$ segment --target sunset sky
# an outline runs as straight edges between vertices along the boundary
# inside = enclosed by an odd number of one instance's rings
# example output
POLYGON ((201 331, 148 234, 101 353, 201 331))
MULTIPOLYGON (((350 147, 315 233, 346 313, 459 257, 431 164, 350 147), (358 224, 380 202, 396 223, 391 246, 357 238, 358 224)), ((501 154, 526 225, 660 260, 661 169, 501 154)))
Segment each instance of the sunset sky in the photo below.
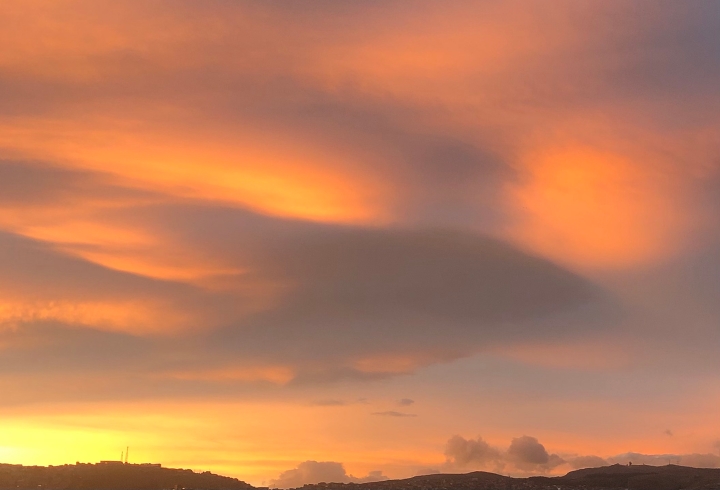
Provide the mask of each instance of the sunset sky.
POLYGON ((358 481, 480 469, 513 475, 560 474, 581 467, 622 461, 720 467, 720 4, 714 0, 397 1, 393 0, 7 0, 0 2, 0 462, 48 465, 116 459, 130 445, 129 462, 153 462, 234 476, 256 485, 292 486, 320 480, 358 481))

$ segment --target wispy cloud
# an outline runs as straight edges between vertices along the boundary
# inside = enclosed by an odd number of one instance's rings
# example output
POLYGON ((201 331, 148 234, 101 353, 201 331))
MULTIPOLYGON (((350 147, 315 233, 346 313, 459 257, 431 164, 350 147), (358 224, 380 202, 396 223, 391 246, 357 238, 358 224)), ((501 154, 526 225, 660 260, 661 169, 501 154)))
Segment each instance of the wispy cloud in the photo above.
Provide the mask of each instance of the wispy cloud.
POLYGON ((383 411, 379 412, 374 412, 371 414, 376 416, 395 417, 402 418, 405 417, 417 417, 417 415, 415 414, 401 412, 395 411, 383 411))

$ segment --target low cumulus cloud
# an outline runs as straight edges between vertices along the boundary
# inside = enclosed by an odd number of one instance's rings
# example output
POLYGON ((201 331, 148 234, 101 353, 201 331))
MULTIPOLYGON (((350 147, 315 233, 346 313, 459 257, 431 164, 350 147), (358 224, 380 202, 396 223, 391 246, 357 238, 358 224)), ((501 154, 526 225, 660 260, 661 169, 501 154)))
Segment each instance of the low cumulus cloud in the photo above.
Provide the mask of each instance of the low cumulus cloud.
POLYGON ((508 449, 504 451, 489 444, 480 437, 476 439, 466 439, 456 434, 447 441, 445 452, 446 460, 445 469, 449 471, 466 471, 474 469, 485 469, 497 472, 547 473, 558 467, 568 462, 558 455, 549 453, 536 437, 524 436, 513 439, 508 449))
POLYGON ((398 403, 399 406, 408 406, 413 404, 416 402, 413 400, 408 398, 404 398, 398 401, 398 403))
POLYGON ((348 474, 342 463, 327 461, 322 462, 314 461, 306 461, 299 464, 296 468, 285 471, 276 479, 270 481, 269 486, 272 488, 297 488, 307 484, 314 484, 323 482, 330 483, 363 483, 381 481, 389 479, 379 471, 370 471, 367 476, 358 478, 348 474))
POLYGON ((518 438, 514 438, 506 454, 508 459, 514 463, 516 467, 522 470, 533 471, 548 471, 566 462, 556 454, 549 454, 545 448, 535 437, 527 436, 523 436, 518 438))
POLYGON ((445 452, 448 464, 454 466, 461 468, 471 466, 477 466, 484 467, 489 463, 498 462, 502 457, 501 452, 497 449, 492 447, 479 436, 476 440, 470 439, 466 439, 456 434, 447 442, 445 452))
POLYGON ((601 457, 592 455, 586 456, 579 456, 570 458, 566 458, 568 463, 572 469, 579 469, 586 468, 599 467, 608 465, 608 461, 601 457))
MULTIPOLYGON (((456 434, 447 441, 445 451, 446 462, 441 469, 445 472, 463 472, 481 469, 493 471, 526 474, 544 474, 554 472, 553 470, 572 470, 605 466, 616 464, 625 465, 629 463, 656 466, 671 464, 702 468, 720 468, 720 455, 695 453, 689 454, 646 454, 630 452, 605 458, 595 455, 560 455, 549 452, 537 438, 526 435, 512 439, 507 450, 502 450, 489 444, 480 437, 476 439, 466 439, 456 434)), ((713 446, 720 449, 720 441, 713 446)))

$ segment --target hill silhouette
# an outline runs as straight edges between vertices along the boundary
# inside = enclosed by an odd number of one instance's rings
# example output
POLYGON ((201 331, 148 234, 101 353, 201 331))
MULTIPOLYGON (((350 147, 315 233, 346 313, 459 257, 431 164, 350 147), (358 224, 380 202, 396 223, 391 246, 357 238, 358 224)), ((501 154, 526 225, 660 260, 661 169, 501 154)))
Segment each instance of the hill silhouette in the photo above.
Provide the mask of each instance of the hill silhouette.
POLYGON ((329 484, 304 485, 303 490, 541 490, 720 490, 720 469, 703 469, 669 465, 660 467, 643 465, 624 466, 619 464, 603 467, 577 470, 560 477, 543 477, 513 478, 485 472, 475 472, 464 474, 440 474, 420 476, 407 479, 358 484, 329 484))
MULTIPOLYGON (((720 469, 693 468, 674 465, 660 466, 635 465, 631 466, 614 465, 603 467, 578 470, 559 477, 542 477, 514 478, 486 472, 475 472, 464 474, 442 474, 426 475, 405 479, 366 483, 322 483, 302 486, 303 490, 720 490, 720 469)), ((163 468, 158 465, 123 464, 119 462, 66 465, 44 467, 0 464, 0 490, 224 490, 252 490, 257 488, 237 479, 218 475, 208 472, 198 473, 191 470, 163 468)))
POLYGON ((183 489, 210 490, 252 490, 254 487, 237 479, 217 475, 209 472, 197 473, 191 470, 163 468, 159 465, 125 464, 118 461, 94 464, 81 464, 44 467, 0 464, 0 490, 7 490, 164 490, 183 489))

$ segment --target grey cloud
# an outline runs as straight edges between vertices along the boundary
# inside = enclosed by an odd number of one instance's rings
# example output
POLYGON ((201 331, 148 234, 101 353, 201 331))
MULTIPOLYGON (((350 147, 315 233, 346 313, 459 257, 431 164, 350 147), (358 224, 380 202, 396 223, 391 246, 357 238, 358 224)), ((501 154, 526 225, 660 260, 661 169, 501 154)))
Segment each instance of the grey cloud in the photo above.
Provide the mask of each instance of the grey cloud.
POLYGON ((524 473, 545 473, 567 462, 556 454, 549 454, 543 445, 535 437, 525 436, 513 439, 508 449, 504 451, 491 446, 480 437, 476 439, 466 439, 457 435, 449 439, 446 445, 445 453, 446 459, 445 468, 452 471, 472 469, 491 469, 496 472, 505 471, 512 471, 524 473))
POLYGON ((113 332, 105 332, 79 326, 70 326, 51 321, 43 321, 20 325, 16 328, 0 328, 0 341, 4 346, 0 360, 0 370, 7 374, 52 374, 82 372, 88 371, 105 373, 142 371, 148 369, 148 360, 160 350, 156 340, 146 339, 123 333, 113 332))
POLYGON ((469 466, 476 466, 483 467, 490 463, 500 460, 502 456, 499 450, 492 447, 480 437, 476 439, 465 439, 458 434, 448 440, 445 450, 445 455, 449 464, 461 468, 469 466))
POLYGON ((388 480, 388 477, 384 475, 381 470, 373 470, 368 472, 368 476, 357 478, 351 477, 355 483, 363 483, 376 482, 381 481, 388 480))
POLYGON ((697 244, 692 251, 674 258, 666 263, 638 274, 629 274, 624 277, 625 286, 618 294, 625 295, 631 291, 638 291, 633 307, 626 310, 627 317, 635 326, 628 334, 633 337, 628 341, 645 347, 636 349, 636 355, 643 364, 654 369, 675 373, 704 373, 714 375, 720 365, 717 354, 720 344, 717 327, 720 316, 720 305, 716 299, 720 293, 720 242, 714 229, 712 233, 704 232, 693 237, 697 244), (652 335, 653 342, 646 341, 652 335), (681 329, 683 334, 677 335, 681 329))
POLYGON ((563 459, 555 454, 549 454, 545 448, 536 438, 529 436, 523 436, 518 438, 513 439, 507 452, 507 456, 520 470, 548 470, 565 463, 563 459))
POLYGON ((342 463, 334 462, 305 461, 301 463, 294 469, 288 470, 284 472, 276 479, 272 480, 268 485, 272 488, 280 488, 284 489, 301 487, 306 484, 312 484, 324 482, 329 483, 362 483, 387 480, 387 477, 383 475, 381 471, 372 471, 365 477, 357 478, 351 475, 348 475, 342 463))
POLYGON ((398 405, 401 406, 408 406, 414 404, 415 402, 414 400, 407 398, 403 398, 398 401, 398 405))
POLYGON ((503 243, 491 239, 444 230, 368 230, 317 226, 308 228, 290 236, 291 228, 284 232, 281 241, 271 240, 258 254, 250 274, 282 280, 294 285, 275 308, 246 320, 241 328, 229 327, 216 333, 224 349, 254 345, 262 350, 274 349, 292 359, 299 355, 321 357, 336 354, 355 356, 377 351, 398 352, 439 351, 434 356, 456 351, 463 352, 471 345, 487 345, 520 336, 547 337, 557 335, 569 325, 560 321, 538 328, 525 327, 524 322, 604 304, 601 291, 585 281, 549 263, 523 254, 503 243))
POLYGON ((46 205, 55 206, 66 205, 71 202, 79 202, 91 200, 105 202, 132 200, 135 205, 139 202, 157 201, 161 197, 152 193, 118 185, 107 175, 97 172, 74 170, 51 165, 42 162, 0 159, 0 206, 29 207, 46 205))
MULTIPOLYGON (((223 293, 211 293, 202 289, 182 283, 155 279, 111 269, 59 252, 47 243, 0 231, 0 290, 10 297, 20 296, 22 301, 47 305, 60 304, 64 301, 93 302, 152 302, 154 307, 166 312, 185 313, 191 318, 199 314, 206 327, 219 324, 236 314, 244 302, 244 298, 231 297, 223 293)), ((168 325, 144 325, 147 332, 168 330, 168 325)), ((162 323, 166 320, 160 315, 157 321, 162 323)), ((32 320, 20 317, 19 322, 32 320)), ((93 327, 103 325, 87 325, 93 327)))
POLYGON ((139 290, 147 294, 157 293, 171 295, 180 293, 184 286, 175 283, 155 280, 132 274, 115 271, 57 251, 49 244, 10 233, 0 231, 0 268, 1 274, 0 287, 9 288, 28 297, 45 296, 52 299, 74 299, 91 300, 103 298, 125 299, 136 296, 139 290))
MULTIPOLYGON (((508 244, 486 237, 445 229, 375 229, 312 223, 262 216, 238 209, 203 206, 153 206, 132 212, 134 219, 184 245, 224 259, 229 265, 249 271, 241 280, 269 280, 290 285, 272 310, 258 314, 218 333, 218 340, 226 349, 248 344, 249 337, 260 350, 284 348, 276 342, 292 336, 299 351, 325 356, 334 351, 347 353, 372 346, 377 350, 379 337, 388 349, 416 345, 441 334, 434 325, 443 323, 441 346, 461 337, 446 335, 450 330, 488 343, 518 334, 548 337, 572 327, 562 322, 549 323, 540 329, 520 326, 523 321, 608 304, 603 292, 587 281, 544 260, 522 253, 508 244), (332 346, 308 340, 318 338, 313 332, 331 335, 337 343, 332 346), (388 336, 384 326, 391 323, 393 334, 388 336)), ((296 352, 284 350, 283 355, 292 357, 296 352)), ((462 348, 467 338, 453 348, 462 348)))
MULTIPOLYGON (((131 220, 134 226, 147 226, 174 243, 226 260, 227 266, 245 269, 248 273, 228 279, 233 287, 218 291, 116 271, 56 251, 46 243, 0 232, 0 287, 34 301, 149 301, 161 311, 181 312, 199 327, 174 338, 136 339, 131 336, 91 332, 102 325, 61 324, 61 320, 23 319, 20 331, 2 334, 9 339, 2 364, 7 372, 76 371, 81 367, 111 373, 116 359, 129 354, 141 386, 151 387, 159 375, 179 369, 220 369, 237 367, 238 363, 290 365, 295 371, 294 384, 371 379, 399 374, 394 368, 381 365, 361 370, 354 362, 397 355, 417 356, 417 362, 402 372, 468 355, 499 343, 553 338, 602 327, 614 305, 599 287, 549 262, 520 252, 506 243, 482 236, 442 229, 377 229, 321 224, 269 217, 242 210, 187 203, 108 211, 107 220, 131 220), (254 304, 242 291, 255 282, 283 285, 268 306, 249 314, 246 306, 254 304), (574 318, 598 318, 579 327, 574 318)), ((198 380, 173 380, 156 392, 164 396, 184 387, 190 393, 226 392, 233 384, 198 380)), ((118 396, 129 388, 118 386, 118 396)))
POLYGON ((608 465, 608 461, 601 457, 592 455, 582 456, 572 457, 566 458, 569 465, 574 469, 578 469, 598 467, 604 466, 608 465))

